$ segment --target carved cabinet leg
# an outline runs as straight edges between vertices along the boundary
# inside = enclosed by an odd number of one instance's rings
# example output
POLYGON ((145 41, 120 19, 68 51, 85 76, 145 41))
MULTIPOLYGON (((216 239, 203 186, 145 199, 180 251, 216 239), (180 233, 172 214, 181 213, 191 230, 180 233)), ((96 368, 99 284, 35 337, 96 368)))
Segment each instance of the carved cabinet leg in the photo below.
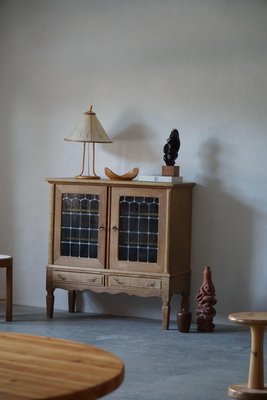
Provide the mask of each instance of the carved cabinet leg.
POLYGON ((167 330, 169 329, 170 311, 170 302, 171 298, 170 289, 170 282, 169 278, 164 278, 162 281, 162 328, 167 330))
POLYGON ((50 291, 47 291, 46 301, 47 313, 47 318, 53 318, 54 306, 54 290, 50 291))
POLYGON ((69 290, 68 293, 68 303, 69 311, 70 313, 74 313, 75 312, 76 298, 76 290, 69 290))
POLYGON ((170 310, 170 301, 163 301, 162 310, 162 328, 168 330, 169 328, 170 310))

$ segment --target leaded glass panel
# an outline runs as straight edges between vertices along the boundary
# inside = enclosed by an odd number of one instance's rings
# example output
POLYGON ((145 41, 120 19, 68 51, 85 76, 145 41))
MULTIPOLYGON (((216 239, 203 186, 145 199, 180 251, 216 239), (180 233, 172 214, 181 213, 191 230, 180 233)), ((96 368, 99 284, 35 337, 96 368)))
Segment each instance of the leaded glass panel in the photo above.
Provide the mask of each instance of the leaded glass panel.
POLYGON ((99 196, 92 194, 85 194, 63 193, 62 196, 61 231, 61 239, 60 246, 61 256, 92 258, 97 258, 98 252, 98 236, 99 214, 99 196))
POLYGON ((130 261, 156 263, 157 261, 158 249, 158 232, 159 210, 159 199, 154 197, 128 196, 120 196, 119 215, 119 251, 118 256, 119 260, 130 261))

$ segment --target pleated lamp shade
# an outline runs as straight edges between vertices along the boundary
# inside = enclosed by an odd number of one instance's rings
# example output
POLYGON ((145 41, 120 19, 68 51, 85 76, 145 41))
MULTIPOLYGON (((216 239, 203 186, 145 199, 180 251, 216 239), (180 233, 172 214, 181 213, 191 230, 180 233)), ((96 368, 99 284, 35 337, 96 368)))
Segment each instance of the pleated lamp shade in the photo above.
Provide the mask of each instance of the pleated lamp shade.
POLYGON ((66 137, 63 139, 69 141, 82 142, 83 144, 82 166, 81 173, 75 177, 77 178, 92 179, 99 179, 100 177, 96 174, 95 169, 95 143, 112 143, 112 140, 108 136, 105 131, 95 114, 92 110, 92 105, 89 111, 85 112, 82 119, 76 129, 66 137), (88 161, 87 166, 88 173, 84 175, 86 152, 86 148, 88 149, 87 154, 88 161), (90 157, 90 147, 92 148, 92 153, 90 157))
POLYGON ((92 110, 92 105, 90 110, 84 113, 82 118, 79 124, 75 130, 63 139, 69 141, 84 142, 95 143, 112 143, 112 140, 108 136, 105 131, 95 114, 92 110))

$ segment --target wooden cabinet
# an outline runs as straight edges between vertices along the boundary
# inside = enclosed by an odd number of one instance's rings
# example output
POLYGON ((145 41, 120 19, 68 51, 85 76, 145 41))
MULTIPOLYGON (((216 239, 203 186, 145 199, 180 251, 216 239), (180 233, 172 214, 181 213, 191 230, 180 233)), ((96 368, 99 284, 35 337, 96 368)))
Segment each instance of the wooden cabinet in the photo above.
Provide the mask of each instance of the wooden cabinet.
POLYGON ((47 179, 51 186, 51 207, 49 249, 49 258, 47 268, 47 316, 53 318, 54 291, 57 287, 69 291, 69 309, 72 313, 75 309, 76 290, 90 290, 95 292, 122 293, 146 297, 153 296, 162 297, 162 322, 164 330, 169 328, 170 302, 173 293, 182 294, 182 308, 187 309, 190 289, 190 248, 192 193, 193 184, 189 183, 178 184, 104 180, 82 180, 70 178, 47 179))

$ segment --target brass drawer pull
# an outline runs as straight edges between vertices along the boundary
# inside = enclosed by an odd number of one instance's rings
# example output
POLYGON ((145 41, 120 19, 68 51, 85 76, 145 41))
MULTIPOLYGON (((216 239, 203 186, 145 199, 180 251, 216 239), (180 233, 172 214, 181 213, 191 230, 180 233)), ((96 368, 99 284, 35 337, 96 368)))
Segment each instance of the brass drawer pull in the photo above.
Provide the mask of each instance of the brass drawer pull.
POLYGON ((96 277, 94 278, 90 278, 88 279, 89 283, 93 283, 96 282, 96 277))
POLYGON ((156 282, 148 282, 147 285, 148 288, 152 288, 156 287, 156 282))

